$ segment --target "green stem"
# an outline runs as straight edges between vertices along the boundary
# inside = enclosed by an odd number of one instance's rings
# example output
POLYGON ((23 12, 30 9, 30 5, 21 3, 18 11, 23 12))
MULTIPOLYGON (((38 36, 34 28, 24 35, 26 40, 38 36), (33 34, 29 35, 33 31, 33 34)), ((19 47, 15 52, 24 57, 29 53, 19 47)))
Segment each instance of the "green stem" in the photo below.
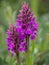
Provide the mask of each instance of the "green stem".
POLYGON ((34 65, 34 46, 35 48, 34 41, 35 43, 34 39, 32 42, 32 46, 31 49, 32 47, 31 53, 32 53, 31 57, 32 61, 32 65, 34 65))
POLYGON ((33 54, 34 50, 34 46, 35 47, 34 43, 35 41, 33 39, 32 44, 32 50, 31 50, 33 54))
POLYGON ((20 54, 17 49, 19 48, 15 45, 15 50, 17 58, 17 64, 15 65, 21 65, 20 58, 20 54))
POLYGON ((19 52, 16 53, 17 57, 17 65, 22 65, 20 63, 20 59, 19 52))
POLYGON ((30 54, 29 49, 29 37, 28 35, 26 39, 27 45, 26 50, 27 48, 26 53, 26 57, 27 65, 32 65, 31 62, 30 54))

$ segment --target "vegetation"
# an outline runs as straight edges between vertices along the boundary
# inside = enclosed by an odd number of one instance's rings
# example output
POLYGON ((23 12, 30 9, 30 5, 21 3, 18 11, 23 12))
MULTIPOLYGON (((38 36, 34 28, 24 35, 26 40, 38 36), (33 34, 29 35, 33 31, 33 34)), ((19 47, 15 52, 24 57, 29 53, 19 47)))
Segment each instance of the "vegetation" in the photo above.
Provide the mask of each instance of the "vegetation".
MULTIPOLYGON (((30 45, 30 50, 31 56, 30 54, 31 58, 31 63, 32 61, 33 65, 49 65, 49 0, 0 0, 0 65, 16 65, 17 61, 16 60, 16 56, 12 57, 10 53, 7 51, 6 40, 6 32, 8 28, 8 25, 11 23, 15 24, 16 19, 17 15, 19 12, 18 11, 20 8, 23 1, 24 1, 28 2, 30 7, 31 7, 33 12, 35 12, 36 17, 37 15, 37 20, 39 24, 39 28, 37 37, 35 41, 31 41, 29 42, 33 44, 30 45), (32 47, 32 51, 31 49, 32 47)), ((25 64, 26 60, 25 57, 23 53, 20 53, 22 64, 23 65, 27 65, 25 64)))

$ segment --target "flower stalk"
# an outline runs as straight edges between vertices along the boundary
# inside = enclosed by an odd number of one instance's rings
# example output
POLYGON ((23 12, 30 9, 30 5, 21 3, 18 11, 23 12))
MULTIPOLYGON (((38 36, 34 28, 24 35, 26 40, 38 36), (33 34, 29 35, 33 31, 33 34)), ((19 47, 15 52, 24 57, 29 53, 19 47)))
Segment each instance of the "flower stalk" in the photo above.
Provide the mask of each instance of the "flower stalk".
POLYGON ((15 65, 21 65, 20 61, 20 57, 19 52, 16 53, 17 59, 17 64, 15 65))
POLYGON ((20 58, 20 54, 18 50, 17 49, 18 47, 16 45, 15 49, 16 47, 15 53, 16 51, 17 63, 16 65, 21 65, 20 58))
POLYGON ((27 64, 25 65, 32 65, 31 62, 30 56, 29 47, 29 36, 27 36, 26 39, 27 44, 26 48, 26 52, 25 55, 26 53, 26 58, 27 64))

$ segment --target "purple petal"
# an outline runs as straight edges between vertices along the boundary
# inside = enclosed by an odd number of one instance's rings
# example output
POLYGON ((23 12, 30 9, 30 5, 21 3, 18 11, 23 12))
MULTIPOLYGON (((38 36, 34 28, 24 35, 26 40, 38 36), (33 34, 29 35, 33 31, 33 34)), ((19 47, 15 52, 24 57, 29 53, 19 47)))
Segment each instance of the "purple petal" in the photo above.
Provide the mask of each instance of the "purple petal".
POLYGON ((31 29, 27 29, 27 31, 25 33, 29 35, 33 33, 32 32, 31 29))

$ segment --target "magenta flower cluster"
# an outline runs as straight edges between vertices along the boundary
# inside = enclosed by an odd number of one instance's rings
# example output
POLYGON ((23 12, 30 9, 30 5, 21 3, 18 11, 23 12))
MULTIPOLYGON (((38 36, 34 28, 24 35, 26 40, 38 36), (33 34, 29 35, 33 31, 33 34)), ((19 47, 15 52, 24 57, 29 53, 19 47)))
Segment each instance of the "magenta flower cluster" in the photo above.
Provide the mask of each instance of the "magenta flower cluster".
POLYGON ((16 20, 19 25, 22 29, 24 33, 27 37, 28 34, 32 40, 36 38, 36 34, 38 30, 38 23, 36 21, 36 17, 32 15, 35 13, 31 12, 31 10, 28 6, 28 4, 24 2, 22 6, 22 10, 21 8, 20 13, 18 16, 17 20, 16 20))
POLYGON ((7 46, 9 51, 13 54, 17 51, 15 50, 20 51, 25 51, 25 45, 26 47, 25 38, 24 40, 25 36, 21 28, 16 28, 14 25, 10 24, 9 29, 7 32, 8 36, 7 37, 7 41, 6 39, 7 43, 7 46))
POLYGON ((26 37, 29 36, 30 39, 33 40, 35 39, 37 34, 38 28, 38 23, 36 21, 36 17, 32 15, 34 15, 33 11, 32 13, 31 10, 28 6, 28 4, 24 2, 20 11, 20 12, 17 17, 16 22, 17 23, 16 26, 12 25, 13 24, 10 25, 8 30, 7 33, 8 34, 7 39, 7 45, 8 49, 11 53, 15 53, 17 49, 18 53, 19 51, 24 52, 26 51, 26 45, 27 45, 26 41, 26 37), (19 27, 16 27, 17 26, 19 27))

